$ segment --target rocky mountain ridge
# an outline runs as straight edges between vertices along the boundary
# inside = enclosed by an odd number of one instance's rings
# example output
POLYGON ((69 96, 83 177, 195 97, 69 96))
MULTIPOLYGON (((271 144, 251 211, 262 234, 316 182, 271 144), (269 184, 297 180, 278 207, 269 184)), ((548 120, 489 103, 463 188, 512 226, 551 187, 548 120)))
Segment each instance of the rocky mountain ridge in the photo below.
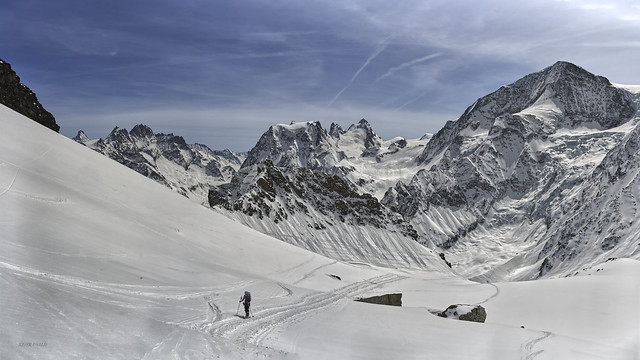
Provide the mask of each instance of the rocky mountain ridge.
POLYGON ((10 64, 0 59, 0 103, 54 131, 59 132, 60 127, 56 122, 54 116, 43 107, 38 100, 35 93, 25 85, 20 82, 20 78, 12 68, 10 64))
MULTIPOLYGON (((242 167, 229 183, 210 189, 209 202, 212 207, 224 210, 231 217, 269 235, 341 261, 362 262, 382 266, 424 268, 446 265, 439 256, 416 242, 417 234, 398 214, 390 211, 372 194, 370 183, 363 179, 368 175, 360 171, 363 162, 380 162, 387 149, 394 148, 390 153, 398 156, 396 147, 399 139, 385 143, 373 132, 368 122, 364 119, 351 126, 345 131, 334 123, 328 133, 319 122, 297 123, 271 126, 249 153, 242 167), (360 180, 351 181, 354 177, 360 180)), ((411 148, 416 153, 422 148, 414 144, 411 148)))
POLYGON ((229 182, 244 161, 245 155, 234 153, 228 150, 215 151, 202 144, 187 144, 183 137, 170 134, 155 133, 148 126, 140 124, 135 126, 129 131, 117 127, 104 139, 89 139, 81 129, 74 140, 117 161, 141 174, 175 190, 185 196, 203 204, 207 203, 209 187, 229 182))

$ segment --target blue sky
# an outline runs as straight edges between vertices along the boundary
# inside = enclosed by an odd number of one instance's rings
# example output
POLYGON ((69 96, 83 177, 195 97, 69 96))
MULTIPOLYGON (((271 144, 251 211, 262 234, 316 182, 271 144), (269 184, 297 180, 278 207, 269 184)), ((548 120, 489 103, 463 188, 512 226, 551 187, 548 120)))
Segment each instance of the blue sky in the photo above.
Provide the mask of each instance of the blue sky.
POLYGON ((571 61, 616 83, 640 84, 640 5, 637 1, 545 0, 528 1, 477 1, 435 0, 431 1, 323 0, 249 0, 227 1, 183 0, 112 0, 108 1, 68 0, 8 0, 0 3, 0 58, 8 61, 62 127, 61 134, 72 137, 82 128, 90 138, 104 137, 116 126, 127 128, 142 122, 157 131, 183 135, 189 143, 201 142, 215 149, 249 150, 271 124, 318 120, 327 128, 333 121, 345 127, 365 117, 380 136, 415 138, 440 129, 447 120, 455 119, 477 99, 529 73, 543 69, 558 60, 571 61))

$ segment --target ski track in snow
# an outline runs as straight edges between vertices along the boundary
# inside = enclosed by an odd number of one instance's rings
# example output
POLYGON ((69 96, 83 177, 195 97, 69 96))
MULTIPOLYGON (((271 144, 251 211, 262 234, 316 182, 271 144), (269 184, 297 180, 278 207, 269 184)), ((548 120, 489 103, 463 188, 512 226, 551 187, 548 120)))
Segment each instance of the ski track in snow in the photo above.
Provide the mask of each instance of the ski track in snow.
MULTIPOLYGON (((539 355, 545 351, 541 350, 534 351, 534 347, 539 343, 552 336, 553 336, 553 333, 546 331, 542 331, 543 335, 529 340, 522 346, 524 355, 520 359, 527 360, 533 360, 539 355)), ((501 292, 500 288, 494 283, 487 283, 495 288, 495 293, 483 301, 477 304, 484 304, 495 298, 499 296, 501 292)))
POLYGON ((496 292, 492 295, 486 299, 481 302, 477 303, 480 304, 484 304, 500 295, 500 290, 498 286, 492 283, 489 283, 487 284, 495 288, 496 292))
POLYGON ((286 292, 286 294, 282 296, 285 297, 291 296, 293 295, 293 291, 284 285, 285 284, 280 283, 276 283, 286 292))
POLYGON ((15 182, 17 177, 20 170, 18 169, 16 169, 12 179, 7 187, 1 191, 0 192, 0 196, 2 196, 9 192, 13 186, 15 182))
POLYGON ((101 343, 100 338, 96 335, 82 329, 74 319, 66 314, 60 305, 46 299, 37 290, 25 283, 9 277, 2 277, 3 281, 25 295, 42 309, 46 311, 50 314, 62 324, 70 329, 78 329, 77 335, 79 335, 81 340, 86 344, 89 344, 102 351, 107 354, 108 350, 101 343))
POLYGON ((304 274, 302 278, 291 284, 295 285, 307 279, 312 276, 319 270, 326 267, 336 264, 339 261, 335 260, 331 262, 320 266, 319 266, 304 274))
POLYGON ((209 300, 208 303, 208 305, 214 315, 214 318, 210 321, 215 322, 217 322, 221 320, 222 318, 222 313, 218 306, 213 303, 213 302, 209 300))
POLYGON ((528 341, 528 342, 524 344, 524 348, 525 354, 521 359, 526 360, 533 360, 539 355, 545 351, 543 350, 534 351, 534 348, 537 344, 553 335, 552 333, 547 331, 543 331, 543 335, 532 339, 528 341))
POLYGON ((404 279, 405 277, 392 274, 387 274, 360 282, 354 283, 332 291, 313 294, 301 297, 291 303, 256 311, 251 319, 247 320, 233 317, 202 324, 199 330, 207 333, 216 338, 226 339, 237 345, 247 342, 253 345, 260 346, 269 334, 275 327, 280 326, 292 321, 297 321, 330 306, 335 305, 342 299, 347 299, 374 289, 386 284, 404 279))

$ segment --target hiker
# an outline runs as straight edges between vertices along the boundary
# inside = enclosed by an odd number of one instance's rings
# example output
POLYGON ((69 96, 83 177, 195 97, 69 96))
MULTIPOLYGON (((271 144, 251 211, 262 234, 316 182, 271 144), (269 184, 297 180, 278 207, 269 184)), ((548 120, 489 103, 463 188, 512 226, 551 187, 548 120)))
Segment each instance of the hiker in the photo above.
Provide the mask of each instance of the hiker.
POLYGON ((245 291, 243 296, 241 297, 240 302, 244 302, 244 307, 246 315, 245 314, 245 319, 249 318, 250 313, 250 309, 251 295, 249 291, 245 291))

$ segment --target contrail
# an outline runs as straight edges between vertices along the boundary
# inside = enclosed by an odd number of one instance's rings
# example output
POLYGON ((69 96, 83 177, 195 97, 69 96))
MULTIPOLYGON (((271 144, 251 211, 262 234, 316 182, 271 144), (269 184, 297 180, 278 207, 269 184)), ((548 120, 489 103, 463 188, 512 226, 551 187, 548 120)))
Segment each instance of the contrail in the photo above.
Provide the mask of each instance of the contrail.
POLYGON ((436 53, 434 54, 428 55, 423 57, 406 62, 398 66, 390 68, 386 73, 376 79, 376 83, 377 82, 387 77, 392 75, 398 71, 422 62, 438 57, 442 55, 442 53, 436 53))
POLYGON ((348 84, 338 93, 335 96, 329 103, 328 106, 332 106, 335 102, 347 88, 349 88, 361 72, 368 66, 370 62, 374 59, 383 51, 384 51, 389 44, 391 39, 395 35, 393 34, 386 38, 378 45, 374 51, 360 68, 356 72, 352 77, 348 84))

